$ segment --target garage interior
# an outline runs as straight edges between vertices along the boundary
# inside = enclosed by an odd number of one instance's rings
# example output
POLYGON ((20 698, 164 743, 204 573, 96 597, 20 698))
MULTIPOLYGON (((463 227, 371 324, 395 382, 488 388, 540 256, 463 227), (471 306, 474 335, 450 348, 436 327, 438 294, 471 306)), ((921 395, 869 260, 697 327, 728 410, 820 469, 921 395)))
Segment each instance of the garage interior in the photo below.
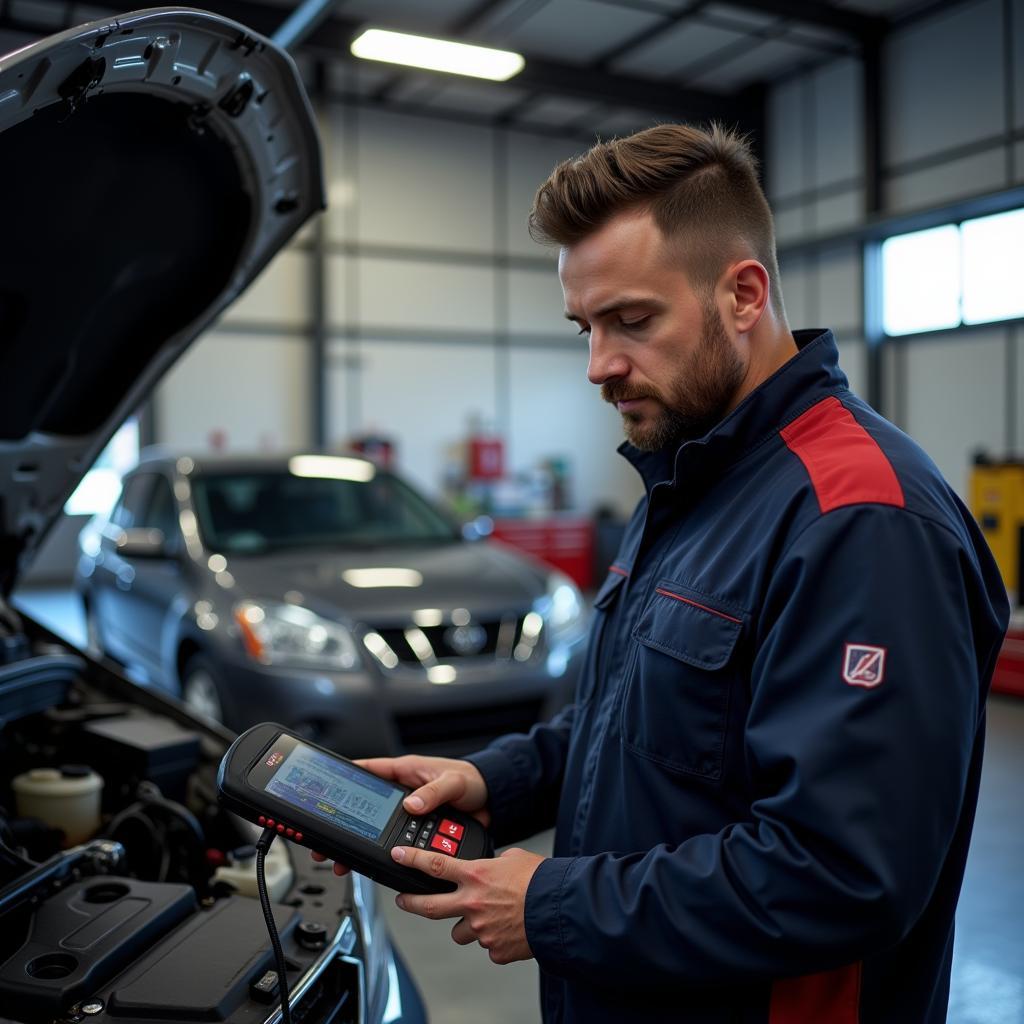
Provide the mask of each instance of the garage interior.
MULTIPOLYGON (((534 191, 555 165, 594 143, 666 121, 719 121, 749 132, 775 216, 787 314, 792 327, 832 327, 851 388, 922 445, 986 530, 1015 605, 1020 606, 1024 362, 1024 0, 339 0, 302 6, 291 49, 318 117, 328 208, 299 232, 223 317, 191 347, 109 445, 20 586, 18 604, 55 630, 85 645, 85 625, 72 582, 82 527, 111 506, 121 479, 147 447, 194 455, 363 452, 390 461, 408 481, 463 522, 548 561, 592 597, 642 489, 638 476, 615 453, 622 425, 586 381, 587 344, 565 320, 554 255, 528 237, 526 219, 534 191), (500 84, 360 60, 348 50, 355 35, 370 26, 501 47, 524 55, 524 70, 500 84), (934 252, 952 232, 965 246, 944 292, 906 272, 888 241, 905 235, 934 252), (971 222, 984 220, 995 232, 974 246, 975 269, 966 264, 971 222), (977 279, 1002 284, 976 299, 966 289, 977 279)), ((1024 845, 1019 782, 1024 768, 1024 618, 1015 615, 988 709, 989 732, 979 811, 959 910, 949 1014, 952 1024, 1024 1024, 1024 845)), ((388 909, 392 932, 436 1021, 538 1021, 535 964, 493 968, 481 949, 449 944, 446 927, 388 909)), ((120 13, 105 4, 0 0, 0 54, 78 24, 120 13)), ((271 37, 296 10, 291 0, 223 0, 202 5, 271 37)), ((550 835, 538 837, 530 848, 550 851, 550 835)))

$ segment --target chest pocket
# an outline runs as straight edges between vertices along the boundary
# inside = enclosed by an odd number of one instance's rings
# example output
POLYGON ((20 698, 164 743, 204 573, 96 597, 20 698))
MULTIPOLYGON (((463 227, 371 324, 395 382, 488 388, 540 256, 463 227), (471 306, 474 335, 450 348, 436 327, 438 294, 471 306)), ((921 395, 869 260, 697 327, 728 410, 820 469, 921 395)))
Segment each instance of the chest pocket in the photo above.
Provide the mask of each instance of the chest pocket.
POLYGON ((575 700, 578 707, 586 706, 593 697, 596 690, 596 684, 606 662, 606 652, 609 640, 608 633, 620 593, 627 577, 626 571, 613 566, 593 601, 594 610, 591 622, 587 656, 582 668, 575 700))
POLYGON ((630 750, 672 770, 712 779, 721 778, 730 692, 738 672, 734 654, 743 626, 742 612, 702 593, 669 580, 659 580, 632 634, 639 646, 623 700, 621 728, 624 743, 630 750))

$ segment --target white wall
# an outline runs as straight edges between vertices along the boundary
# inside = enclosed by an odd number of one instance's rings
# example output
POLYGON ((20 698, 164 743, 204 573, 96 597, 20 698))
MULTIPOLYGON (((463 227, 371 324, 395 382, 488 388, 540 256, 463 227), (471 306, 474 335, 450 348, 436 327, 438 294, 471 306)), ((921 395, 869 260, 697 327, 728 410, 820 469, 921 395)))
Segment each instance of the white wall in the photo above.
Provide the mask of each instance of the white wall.
POLYGON ((359 407, 355 420, 359 431, 388 434, 398 440, 400 466, 417 485, 436 496, 440 491, 447 448, 465 438, 470 416, 494 423, 496 416, 496 353, 494 345, 394 342, 369 337, 354 347, 358 354, 343 361, 344 344, 332 345, 329 438, 340 446, 351 433, 351 417, 339 415, 352 394, 359 407))
POLYGON ((1005 416, 1004 332, 980 332, 970 331, 955 339, 922 340, 906 348, 906 378, 914 384, 906 389, 904 414, 906 430, 928 450, 948 481, 962 494, 967 494, 970 459, 979 447, 1000 452, 1003 448, 1005 416))
POLYGON ((214 331, 195 343, 162 381, 156 406, 156 435, 159 442, 184 450, 202 453, 211 449, 213 432, 223 433, 229 452, 276 451, 305 447, 309 439, 306 396, 310 372, 310 346, 301 338, 214 331))
MULTIPOLYGON (((1024 144, 1013 137, 1024 125, 1024 0, 1014 0, 1013 104, 1007 105, 1002 0, 973 0, 895 31, 883 49, 882 86, 884 174, 882 215, 932 209, 962 198, 1003 190, 1024 180, 1024 144)), ((833 326, 840 340, 840 358, 855 390, 867 392, 867 354, 861 304, 862 274, 860 244, 819 247, 806 244, 864 223, 862 70, 856 59, 844 58, 780 84, 770 93, 766 161, 769 197, 776 211, 784 297, 792 326, 833 326)), ((883 356, 883 412, 922 443, 960 494, 966 494, 970 456, 980 447, 1000 456, 1024 443, 1018 407, 1024 408, 1024 370, 1012 352, 1022 344, 1019 327, 961 331, 950 337, 899 340, 883 356)))
MULTIPOLYGON (((400 466, 429 493, 440 493, 449 447, 465 439, 472 419, 498 428, 508 440, 508 467, 517 473, 555 455, 567 459, 573 470, 572 493, 581 512, 607 503, 627 515, 640 493, 639 479, 614 452, 622 436, 619 424, 585 377, 586 345, 565 322, 554 256, 529 239, 525 221, 536 187, 559 161, 583 149, 586 142, 359 107, 327 105, 320 114, 330 207, 326 216, 328 290, 327 442, 337 448, 364 431, 386 433, 397 440, 400 466)), ((200 340, 158 393, 157 439, 178 446, 206 448, 212 431, 224 430, 230 450, 308 445, 312 438, 308 357, 309 257, 298 242, 282 253, 225 318, 227 330, 200 340)))

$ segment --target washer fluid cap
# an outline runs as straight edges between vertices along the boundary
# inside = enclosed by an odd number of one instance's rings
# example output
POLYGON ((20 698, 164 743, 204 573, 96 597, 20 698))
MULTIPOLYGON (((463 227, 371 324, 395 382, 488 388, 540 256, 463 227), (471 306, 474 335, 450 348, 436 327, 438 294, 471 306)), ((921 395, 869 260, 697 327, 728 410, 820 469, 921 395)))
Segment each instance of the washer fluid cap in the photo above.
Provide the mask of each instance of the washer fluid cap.
POLYGON ((63 769, 51 768, 36 768, 15 777, 12 781, 12 787, 16 795, 32 798, 37 797, 51 799, 99 793, 103 786, 103 781, 100 776, 88 769, 82 775, 65 773, 63 769))

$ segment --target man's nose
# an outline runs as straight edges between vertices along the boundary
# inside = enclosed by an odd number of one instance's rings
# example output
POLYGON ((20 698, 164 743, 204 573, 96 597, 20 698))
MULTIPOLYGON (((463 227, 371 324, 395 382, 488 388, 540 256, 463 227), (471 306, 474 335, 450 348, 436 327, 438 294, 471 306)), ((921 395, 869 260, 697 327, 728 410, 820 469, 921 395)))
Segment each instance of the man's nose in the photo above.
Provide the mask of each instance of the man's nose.
POLYGON ((609 380, 628 376, 629 364, 623 353, 596 329, 592 329, 590 340, 590 356, 587 373, 588 380, 593 384, 600 386, 609 380))

